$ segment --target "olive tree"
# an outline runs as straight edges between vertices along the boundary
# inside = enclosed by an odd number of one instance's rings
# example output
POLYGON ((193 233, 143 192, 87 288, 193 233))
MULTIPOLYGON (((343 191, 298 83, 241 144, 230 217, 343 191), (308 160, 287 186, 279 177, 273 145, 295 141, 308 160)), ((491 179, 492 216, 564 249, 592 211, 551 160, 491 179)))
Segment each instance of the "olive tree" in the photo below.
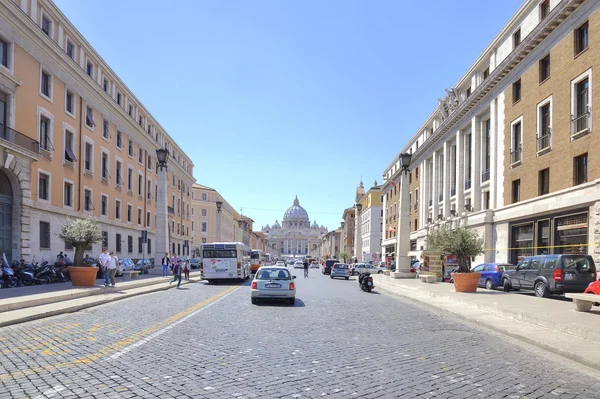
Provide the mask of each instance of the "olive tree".
POLYGON ((464 227, 460 227, 453 229, 447 226, 443 226, 432 231, 427 238, 427 243, 428 249, 446 252, 456 256, 459 268, 458 273, 469 273, 470 270, 466 260, 471 257, 477 256, 483 253, 484 249, 484 240, 478 236, 477 232, 464 227))
POLYGON ((75 251, 73 262, 74 266, 83 266, 85 265, 83 261, 85 251, 89 246, 102 241, 103 237, 97 220, 91 217, 87 219, 77 218, 67 218, 67 221, 63 225, 59 236, 66 244, 74 247, 75 251))

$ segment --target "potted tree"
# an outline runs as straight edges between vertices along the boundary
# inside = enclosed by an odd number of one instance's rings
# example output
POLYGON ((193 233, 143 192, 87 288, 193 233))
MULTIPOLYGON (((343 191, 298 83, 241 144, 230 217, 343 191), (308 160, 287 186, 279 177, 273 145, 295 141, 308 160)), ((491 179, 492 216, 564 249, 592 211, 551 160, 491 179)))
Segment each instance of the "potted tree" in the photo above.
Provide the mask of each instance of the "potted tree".
POLYGON ((484 245, 484 241, 474 230, 470 230, 463 227, 453 229, 447 226, 443 226, 430 233, 427 240, 428 249, 431 249, 445 252, 456 256, 458 266, 458 270, 451 275, 453 279, 456 292, 476 292, 478 283, 481 273, 471 272, 467 260, 472 257, 477 256, 483 253, 484 245))
POLYGON ((68 245, 74 246, 75 251, 73 265, 68 267, 73 286, 94 286, 98 269, 98 267, 87 266, 83 261, 85 251, 89 246, 102 241, 102 234, 97 220, 91 217, 87 219, 77 218, 67 218, 66 224, 63 224, 59 237, 68 245))

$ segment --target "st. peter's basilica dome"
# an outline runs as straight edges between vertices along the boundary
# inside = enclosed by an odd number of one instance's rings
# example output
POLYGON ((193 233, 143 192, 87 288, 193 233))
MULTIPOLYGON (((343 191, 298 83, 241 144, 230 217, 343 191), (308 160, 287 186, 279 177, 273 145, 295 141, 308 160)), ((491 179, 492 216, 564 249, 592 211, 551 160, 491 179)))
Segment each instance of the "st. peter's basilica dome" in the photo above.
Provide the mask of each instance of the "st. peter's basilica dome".
POLYGON ((299 203, 297 195, 292 206, 288 208, 284 215, 284 222, 309 222, 309 217, 307 212, 299 203))

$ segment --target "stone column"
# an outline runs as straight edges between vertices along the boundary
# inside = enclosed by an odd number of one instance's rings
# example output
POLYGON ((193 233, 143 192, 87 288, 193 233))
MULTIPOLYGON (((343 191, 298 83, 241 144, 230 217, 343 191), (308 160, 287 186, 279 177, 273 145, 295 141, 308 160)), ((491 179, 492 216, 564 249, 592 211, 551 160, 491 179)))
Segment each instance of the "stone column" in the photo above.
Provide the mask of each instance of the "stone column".
POLYGON ((419 177, 420 181, 419 186, 419 229, 426 227, 427 213, 427 199, 426 174, 426 161, 422 161, 424 162, 420 166, 420 172, 419 177))
POLYGON ((160 264, 161 260, 164 256, 164 254, 170 252, 169 243, 168 207, 168 201, 167 197, 168 193, 167 186, 167 168, 163 168, 158 170, 158 180, 156 204, 156 221, 155 232, 154 255, 155 263, 160 264))
POLYGON ((432 159, 432 216, 434 223, 437 221, 439 206, 439 180, 440 178, 439 167, 440 163, 438 151, 434 151, 432 159))
POLYGON ((489 185, 490 195, 490 209, 496 209, 496 182, 498 173, 496 161, 497 154, 496 156, 497 147, 496 142, 498 135, 498 129, 497 125, 498 121, 497 106, 497 99, 494 99, 490 105, 490 141, 489 145, 490 157, 490 181, 489 185))
POLYGON ((456 207, 457 215, 461 215, 464 210, 464 189, 465 185, 464 168, 464 154, 465 150, 464 148, 465 144, 464 135, 459 129, 456 134, 456 144, 457 152, 455 161, 456 163, 456 207))
POLYGON ((444 162, 442 166, 443 170, 443 194, 444 198, 443 207, 443 213, 446 218, 450 215, 450 183, 452 170, 451 169, 451 145, 449 141, 444 142, 443 150, 444 162))
POLYGON ((481 186, 481 144, 482 142, 481 137, 480 118, 474 117, 471 123, 471 135, 472 139, 471 154, 472 163, 471 174, 472 193, 471 198, 472 206, 474 211, 479 211, 482 209, 481 204, 482 197, 481 186))
POLYGON ((410 257, 407 255, 410 250, 410 214, 409 191, 409 182, 407 173, 401 172, 400 177, 399 213, 399 216, 397 230, 398 234, 395 254, 396 262, 396 271, 391 273, 390 276, 394 278, 414 278, 414 274, 410 272, 410 257))

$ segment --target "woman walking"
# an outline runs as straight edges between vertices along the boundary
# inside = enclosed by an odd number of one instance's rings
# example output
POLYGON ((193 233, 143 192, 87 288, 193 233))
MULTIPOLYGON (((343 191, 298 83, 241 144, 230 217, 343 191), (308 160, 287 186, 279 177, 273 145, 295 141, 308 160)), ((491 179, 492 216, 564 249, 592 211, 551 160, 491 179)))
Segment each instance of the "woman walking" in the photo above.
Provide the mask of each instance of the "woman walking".
POLYGON ((178 282, 177 287, 178 290, 179 288, 181 283, 182 277, 181 272, 182 274, 182 267, 180 259, 176 264, 174 264, 172 269, 173 273, 173 278, 169 283, 169 285, 176 281, 178 282))
POLYGON ((185 261, 184 265, 183 270, 185 281, 189 281, 190 268, 190 264, 189 259, 185 261))

